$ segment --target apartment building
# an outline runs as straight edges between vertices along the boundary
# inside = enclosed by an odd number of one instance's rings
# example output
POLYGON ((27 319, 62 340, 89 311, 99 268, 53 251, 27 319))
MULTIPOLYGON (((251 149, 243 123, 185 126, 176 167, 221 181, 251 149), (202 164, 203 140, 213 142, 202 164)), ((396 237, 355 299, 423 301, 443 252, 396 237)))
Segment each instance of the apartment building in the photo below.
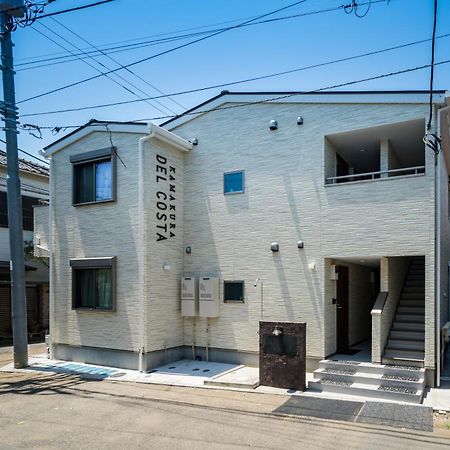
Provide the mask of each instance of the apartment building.
MULTIPOLYGON (((57 358, 145 370, 185 357, 258 365, 258 321, 301 321, 307 324, 307 369, 319 370, 321 361, 337 353, 350 355, 353 345, 368 345, 367 365, 419 367, 423 383, 434 385, 439 379, 441 326, 448 321, 449 201, 449 148, 444 139, 438 155, 424 143, 430 95, 423 91, 288 93, 223 93, 162 125, 92 121, 45 148, 51 167, 49 208, 37 207, 40 249, 48 249, 50 260, 50 307, 52 354, 57 358), (193 297, 183 296, 191 288, 193 297)), ((439 134, 439 110, 447 107, 444 91, 433 95, 434 112, 432 130, 439 134)))

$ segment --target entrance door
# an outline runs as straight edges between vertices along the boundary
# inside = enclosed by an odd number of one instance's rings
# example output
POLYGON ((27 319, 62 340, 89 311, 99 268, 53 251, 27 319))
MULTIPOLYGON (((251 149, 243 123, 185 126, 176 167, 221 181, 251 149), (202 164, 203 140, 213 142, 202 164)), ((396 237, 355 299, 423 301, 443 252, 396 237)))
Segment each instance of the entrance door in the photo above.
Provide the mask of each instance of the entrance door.
POLYGON ((342 266, 338 266, 338 278, 336 288, 336 304, 337 308, 336 319, 336 336, 337 352, 346 349, 348 346, 348 278, 348 267, 342 266))

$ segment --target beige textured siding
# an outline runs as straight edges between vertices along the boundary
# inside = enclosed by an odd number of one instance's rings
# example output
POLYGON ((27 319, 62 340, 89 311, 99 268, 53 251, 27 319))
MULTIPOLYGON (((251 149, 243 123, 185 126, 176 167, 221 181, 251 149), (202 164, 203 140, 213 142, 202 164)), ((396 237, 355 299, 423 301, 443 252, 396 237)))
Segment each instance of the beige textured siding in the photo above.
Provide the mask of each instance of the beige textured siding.
MULTIPOLYGON (((210 345, 214 347, 256 351, 258 340, 257 329, 260 316, 260 289, 253 289, 253 282, 258 276, 264 281, 264 316, 274 320, 298 320, 307 322, 308 355, 321 357, 334 351, 335 306, 324 288, 324 258, 378 256, 427 255, 427 340, 431 342, 433 331, 434 254, 433 159, 429 153, 426 158, 427 175, 410 178, 391 178, 381 181, 324 187, 325 161, 325 137, 329 134, 425 117, 427 107, 423 105, 379 104, 368 105, 346 104, 264 104, 226 110, 207 114, 171 130, 185 138, 197 137, 200 143, 185 159, 185 204, 184 229, 185 245, 192 246, 192 253, 184 258, 185 271, 190 274, 218 275, 223 279, 246 280, 245 304, 220 304, 220 318, 210 320, 210 345), (245 169, 246 193, 241 195, 223 196, 223 172, 245 169), (279 129, 273 133, 267 128, 270 118, 278 121, 279 129), (275 254, 270 251, 270 242, 280 243, 280 252, 275 254), (304 116, 304 126, 298 126, 295 119, 299 115, 304 116), (297 240, 304 240, 304 250, 297 250, 297 240), (309 270, 309 264, 315 264, 315 270, 309 270)), ((206 338, 206 323, 200 320, 197 327, 197 342, 204 345, 206 338)), ((186 329, 186 344, 190 343, 191 325, 190 321, 186 329)), ((431 364, 431 346, 426 356, 431 364)))
POLYGON ((137 295, 138 277, 137 263, 138 259, 138 219, 137 215, 138 197, 138 134, 119 133, 114 135, 113 140, 118 152, 126 167, 117 160, 117 202, 72 207, 72 166, 69 156, 110 146, 108 133, 95 132, 57 153, 52 157, 51 178, 53 196, 51 200, 52 208, 52 230, 54 263, 52 269, 53 324, 52 334, 54 343, 132 350, 139 349, 139 319, 141 314, 137 295), (79 311, 71 310, 71 272, 68 261, 72 258, 95 257, 117 256, 117 312, 79 311))
POLYGON ((183 153, 153 139, 145 144, 144 155, 145 178, 144 183, 144 208, 145 212, 144 221, 145 225, 143 246, 146 250, 145 267, 145 290, 146 320, 145 327, 146 341, 145 350, 150 351, 179 346, 183 345, 183 326, 180 314, 180 280, 183 274, 183 153), (172 231, 176 236, 162 240, 158 240, 157 232, 168 237, 172 231), (158 220, 157 213, 167 216, 167 220, 158 220), (157 228, 158 225, 163 226, 168 225, 167 232, 157 228), (167 272, 163 269, 164 264, 168 264, 171 268, 167 272), (161 208, 166 205, 168 209, 161 209, 157 206, 158 202, 162 202, 161 208), (162 171, 166 169, 167 173, 157 171, 157 165, 162 171), (169 217, 175 213, 175 221, 169 217), (176 210, 170 210, 170 205, 174 206, 176 210), (174 224, 176 228, 170 228, 170 224, 174 224), (175 199, 170 201, 171 193, 175 199), (175 180, 170 181, 171 174, 175 180), (170 192, 170 185, 174 187, 170 192), (161 193, 158 199, 157 192, 161 193), (161 177, 157 182, 157 176, 161 177))

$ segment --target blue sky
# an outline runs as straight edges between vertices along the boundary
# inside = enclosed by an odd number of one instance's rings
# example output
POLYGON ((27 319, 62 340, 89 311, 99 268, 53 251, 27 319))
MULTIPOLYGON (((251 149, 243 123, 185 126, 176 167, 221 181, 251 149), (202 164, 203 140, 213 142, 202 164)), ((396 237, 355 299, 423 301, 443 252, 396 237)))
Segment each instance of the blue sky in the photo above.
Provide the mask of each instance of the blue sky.
MULTIPOLYGON (((132 67, 135 73, 164 92, 170 93, 288 70, 385 48, 431 37, 433 0, 392 0, 373 4, 364 19, 338 10, 236 29, 132 67)), ((177 32, 168 36, 201 31, 236 24, 290 4, 295 1, 243 0, 116 0, 109 4, 54 17, 61 23, 91 43, 102 48, 156 39, 154 36, 177 32)), ((19 101, 99 73, 80 60, 33 69, 23 64, 68 53, 38 32, 44 33, 73 51, 79 52, 60 37, 52 34, 49 28, 85 51, 90 46, 49 18, 14 32, 16 67, 16 96, 19 101)), ((267 91, 310 90, 430 63, 431 43, 427 42, 407 48, 278 77, 228 87, 229 90, 263 90, 267 91)), ((104 76, 75 87, 19 104, 20 115, 135 99, 134 95, 104 76)), ((171 114, 166 108, 179 113, 183 108, 164 98, 162 112, 145 102, 100 109, 48 115, 23 117, 20 122, 46 126, 80 125, 92 118, 103 120, 133 120, 171 114)), ((429 84, 429 69, 354 85, 346 90, 428 89, 429 84)), ((127 64, 189 41, 185 39, 111 54, 120 64, 127 64)), ((278 17, 338 7, 347 1, 338 0, 309 0, 272 16, 278 17)), ((23 130, 19 136, 19 147, 36 154, 44 146, 62 135, 55 136, 49 131, 43 131, 43 139, 36 139, 23 130)), ((174 97, 184 108, 189 108, 219 93, 221 88, 174 97)), ((450 9, 448 0, 440 0, 437 35, 450 33, 450 9)), ((435 89, 450 89, 450 64, 436 67, 435 89)), ((450 59, 450 36, 436 41, 436 61, 450 59)), ((122 69, 119 74, 150 96, 158 94, 155 90, 122 69)), ((90 0, 58 0, 45 10, 49 12, 89 3, 90 0)), ((101 55, 97 60, 112 69, 119 66, 101 55)))

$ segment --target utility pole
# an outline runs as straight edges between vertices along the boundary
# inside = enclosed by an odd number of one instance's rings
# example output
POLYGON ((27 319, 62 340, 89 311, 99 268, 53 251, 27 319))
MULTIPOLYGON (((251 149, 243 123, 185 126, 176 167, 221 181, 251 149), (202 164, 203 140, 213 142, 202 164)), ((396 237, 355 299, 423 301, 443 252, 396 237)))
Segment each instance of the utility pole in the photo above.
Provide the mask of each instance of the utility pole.
POLYGON ((17 123, 18 117, 15 96, 13 57, 13 47, 10 30, 7 26, 11 15, 17 15, 17 10, 11 10, 12 3, 21 3, 19 2, 0 2, 1 11, 0 15, 1 37, 1 68, 3 76, 3 88, 4 100, 1 108, 3 115, 7 155, 7 185, 8 219, 10 250, 11 301, 14 355, 14 368, 25 368, 28 364, 28 347, 27 324, 26 292, 25 275, 23 228, 22 213, 21 182, 20 184, 17 137, 17 123))

